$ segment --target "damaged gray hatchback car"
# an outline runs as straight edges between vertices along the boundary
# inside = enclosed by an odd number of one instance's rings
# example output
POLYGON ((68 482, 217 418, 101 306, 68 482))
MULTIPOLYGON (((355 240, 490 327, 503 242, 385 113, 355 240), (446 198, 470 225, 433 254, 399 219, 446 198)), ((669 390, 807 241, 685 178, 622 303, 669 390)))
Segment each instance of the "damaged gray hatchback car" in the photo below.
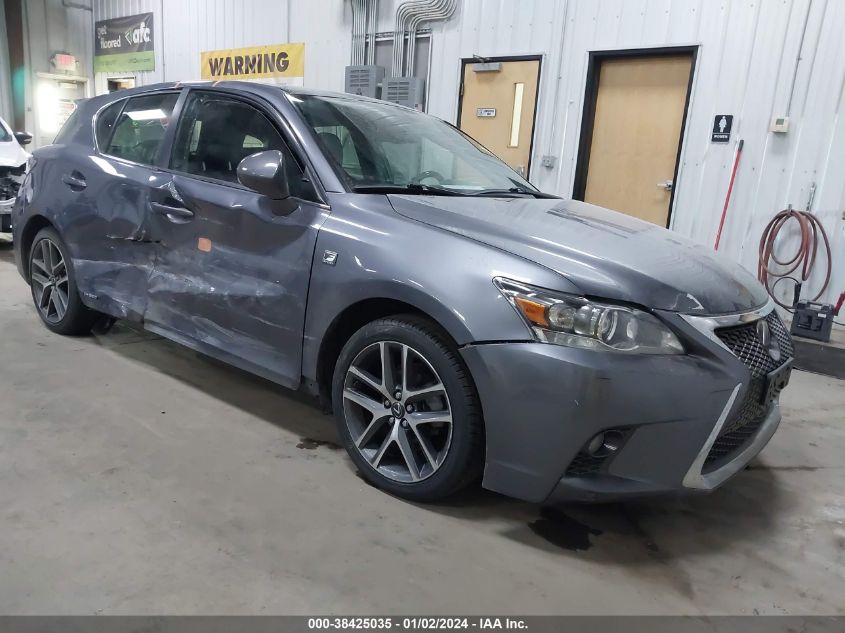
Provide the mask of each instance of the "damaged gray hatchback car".
POLYGON ((490 489, 527 500, 600 499, 683 490, 712 490, 737 472, 765 446, 780 422, 778 396, 789 376, 793 346, 763 287, 740 267, 659 227, 602 208, 543 194, 478 144, 444 121, 399 106, 360 97, 237 82, 156 85, 82 101, 53 144, 37 151, 14 208, 14 237, 18 269, 31 286, 36 310, 47 327, 62 334, 86 333, 101 316, 136 321, 146 329, 291 388, 306 388, 332 405, 342 443, 365 479, 388 492, 418 501, 440 498, 479 478, 490 489))

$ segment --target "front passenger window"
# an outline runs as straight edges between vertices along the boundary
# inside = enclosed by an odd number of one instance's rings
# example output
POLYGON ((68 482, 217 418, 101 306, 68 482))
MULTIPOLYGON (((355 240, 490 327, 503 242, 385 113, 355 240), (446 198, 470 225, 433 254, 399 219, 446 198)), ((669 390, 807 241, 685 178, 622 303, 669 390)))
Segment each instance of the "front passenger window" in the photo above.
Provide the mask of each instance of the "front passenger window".
POLYGON ((107 153, 113 156, 148 165, 154 164, 174 107, 179 95, 175 93, 166 93, 141 96, 129 100, 114 127, 107 153))
POLYGON ((238 182, 236 171, 239 162, 251 154, 266 150, 280 150, 284 156, 291 195, 300 198, 309 197, 307 185, 303 180, 304 174, 282 137, 270 120, 259 110, 248 103, 216 93, 192 91, 181 118, 174 143, 170 165, 172 169, 193 175, 233 183, 238 182))

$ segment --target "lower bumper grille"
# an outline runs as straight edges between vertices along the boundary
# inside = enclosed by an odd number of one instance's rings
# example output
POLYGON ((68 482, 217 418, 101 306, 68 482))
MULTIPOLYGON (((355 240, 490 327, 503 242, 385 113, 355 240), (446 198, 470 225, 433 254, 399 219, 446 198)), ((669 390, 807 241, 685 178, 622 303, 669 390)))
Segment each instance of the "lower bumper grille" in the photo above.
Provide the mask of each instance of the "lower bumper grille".
POLYGON ((705 460, 703 470, 705 474, 719 467, 723 461, 730 458, 741 450, 754 436, 764 421, 768 413, 768 408, 762 405, 761 401, 765 387, 765 378, 755 378, 751 383, 744 399, 736 416, 725 426, 713 445, 705 460))
POLYGON ((765 420, 772 405, 762 402, 766 388, 767 375, 788 361, 794 354, 793 344, 788 332, 774 309, 765 319, 780 351, 780 358, 773 358, 758 336, 757 321, 736 326, 717 329, 715 333, 719 338, 749 370, 752 378, 743 400, 733 418, 726 423, 710 450, 704 464, 704 472, 712 472, 744 448, 753 438, 765 420))
POLYGON ((608 456, 594 456, 582 450, 576 456, 569 465, 564 475, 574 477, 584 476, 601 472, 604 464, 608 456))

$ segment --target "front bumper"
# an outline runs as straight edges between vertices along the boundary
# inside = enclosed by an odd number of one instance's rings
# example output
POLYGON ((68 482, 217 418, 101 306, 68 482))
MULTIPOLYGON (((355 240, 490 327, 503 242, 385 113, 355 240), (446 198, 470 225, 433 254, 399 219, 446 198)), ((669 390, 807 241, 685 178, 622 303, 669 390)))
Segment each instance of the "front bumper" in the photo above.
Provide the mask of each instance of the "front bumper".
POLYGON ((711 491, 741 470, 768 442, 780 422, 779 406, 773 401, 751 439, 726 461, 704 465, 710 447, 723 426, 739 411, 751 388, 750 372, 736 356, 678 315, 667 313, 662 318, 682 336, 689 353, 685 355, 639 356, 591 351, 533 342, 477 344, 464 347, 461 352, 476 382, 485 417, 487 455, 483 484, 486 488, 532 502, 551 502, 567 500, 593 501, 683 491, 711 491), (625 438, 623 445, 594 472, 583 475, 570 467, 593 436, 608 429, 621 430, 625 438))
POLYGON ((12 210, 16 199, 8 199, 6 200, 0 200, 0 232, 8 232, 11 228, 11 222, 12 210))

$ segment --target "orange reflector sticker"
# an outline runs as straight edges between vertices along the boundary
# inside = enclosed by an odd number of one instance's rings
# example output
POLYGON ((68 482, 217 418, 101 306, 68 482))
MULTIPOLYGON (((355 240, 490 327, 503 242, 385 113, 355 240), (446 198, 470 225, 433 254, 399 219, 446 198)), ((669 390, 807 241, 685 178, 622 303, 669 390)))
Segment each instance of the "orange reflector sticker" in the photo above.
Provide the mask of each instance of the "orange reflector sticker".
POLYGON ((522 297, 517 297, 514 299, 528 320, 534 324, 544 326, 548 326, 549 324, 546 314, 546 306, 541 303, 522 297))
POLYGON ((198 238, 197 247, 199 251, 206 252, 210 252, 212 247, 212 243, 210 239, 203 237, 198 238))

